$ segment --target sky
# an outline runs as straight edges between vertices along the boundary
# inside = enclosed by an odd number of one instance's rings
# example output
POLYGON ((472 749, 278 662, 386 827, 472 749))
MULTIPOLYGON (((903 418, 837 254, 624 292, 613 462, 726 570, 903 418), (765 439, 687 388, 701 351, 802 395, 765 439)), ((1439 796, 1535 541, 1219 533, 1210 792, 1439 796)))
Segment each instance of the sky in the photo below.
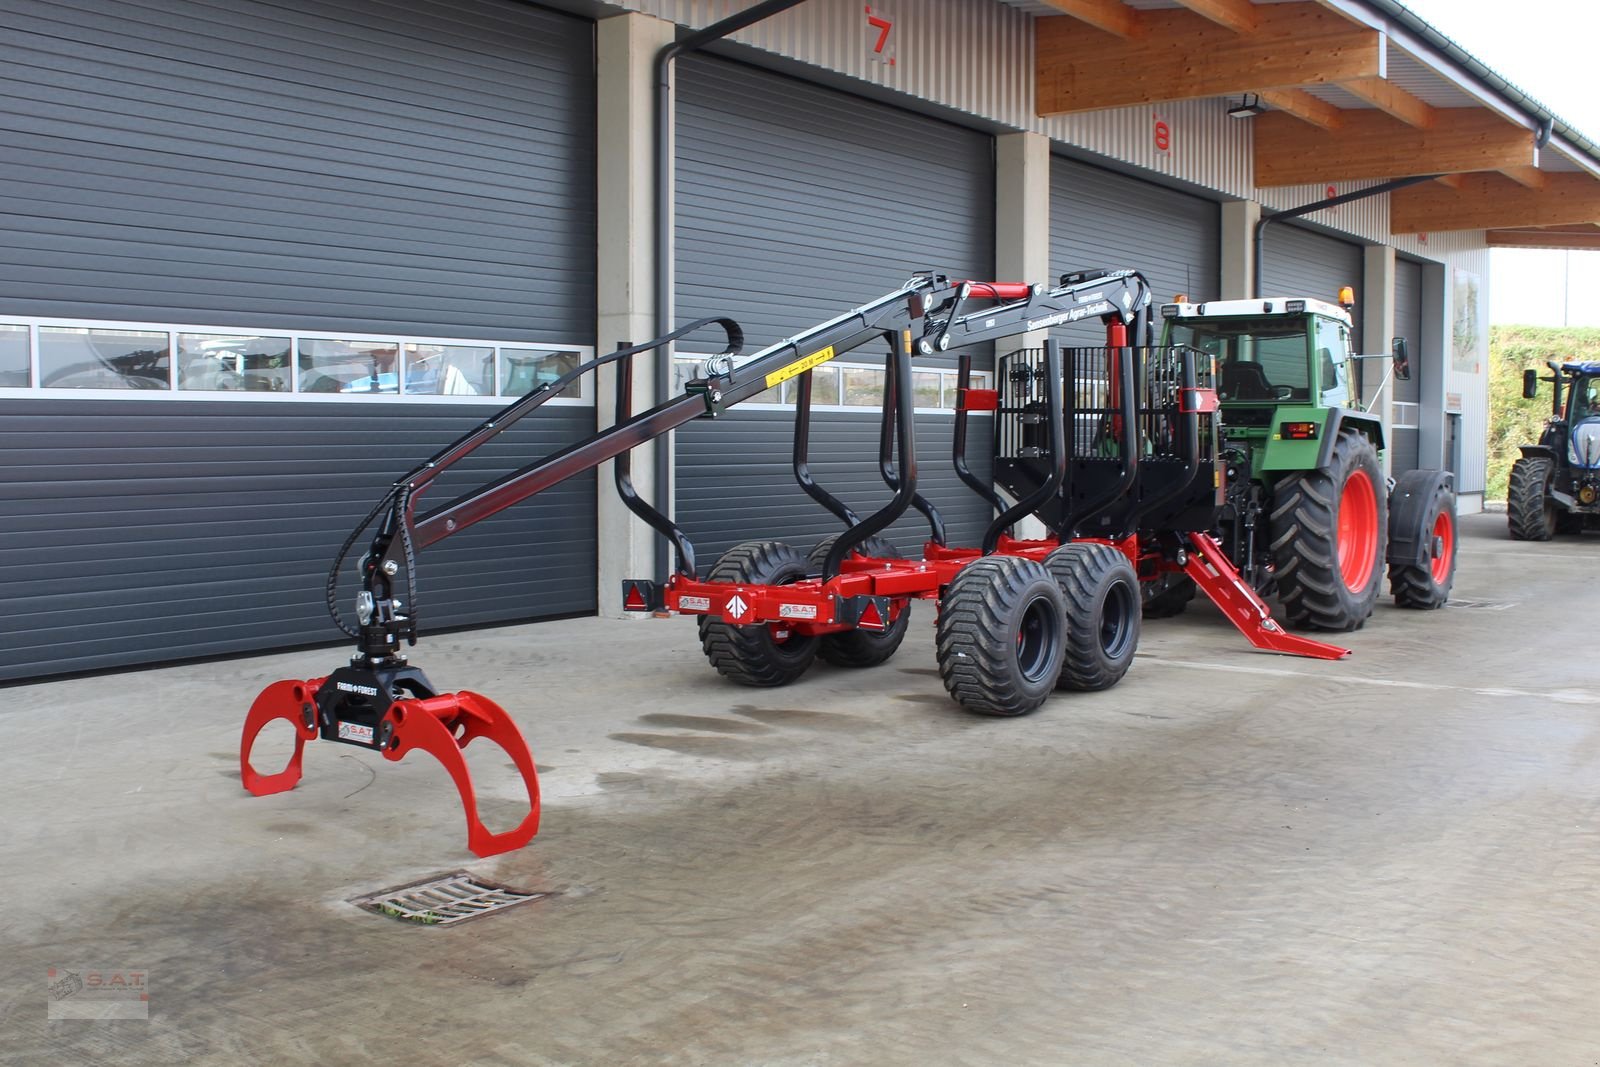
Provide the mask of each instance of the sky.
MULTIPOLYGON (((1600 92, 1593 50, 1600 35, 1600 3, 1595 0, 1398 0, 1596 144, 1600 144, 1600 92)), ((1490 291, 1493 324, 1569 325, 1600 326, 1600 251, 1567 251, 1495 249, 1492 254, 1490 291)))

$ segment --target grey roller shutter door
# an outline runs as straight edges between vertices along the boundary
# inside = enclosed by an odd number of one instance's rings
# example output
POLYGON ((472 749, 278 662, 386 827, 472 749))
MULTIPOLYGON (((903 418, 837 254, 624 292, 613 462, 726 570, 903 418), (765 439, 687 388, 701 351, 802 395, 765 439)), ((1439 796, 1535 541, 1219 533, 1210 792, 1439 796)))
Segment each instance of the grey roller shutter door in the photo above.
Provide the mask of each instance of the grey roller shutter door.
POLYGON ((588 343, 592 340, 594 255, 592 23, 504 0, 271 0, 164 0, 110 4, 95 0, 0 0, 0 132, 0 311, 14 314, 504 338, 588 343))
MULTIPOLYGON (((1053 157, 1051 168, 1050 254, 1052 275, 1088 268, 1138 269, 1151 285, 1157 305, 1183 293, 1196 302, 1220 297, 1220 209, 1216 203, 1061 157, 1053 157)), ((1075 325, 1059 333, 1070 344, 1104 344, 1104 329, 1096 323, 1075 325)))
MULTIPOLYGON (((677 321, 713 314, 731 315, 745 326, 751 352, 890 291, 919 270, 937 270, 954 276, 986 277, 993 271, 993 139, 980 133, 740 64, 698 56, 678 66, 677 321)), ((699 549, 703 568, 734 543, 755 538, 780 538, 804 549, 841 525, 800 491, 791 473, 792 413, 738 409, 719 419, 696 422, 677 433, 677 517, 699 549)), ((818 412, 813 421, 812 467, 820 482, 864 514, 886 503, 889 494, 876 473, 878 420, 865 408, 861 413, 818 412)), ((989 519, 989 508, 956 481, 949 462, 952 417, 918 416, 919 486, 941 509, 955 543, 975 543, 989 519)), ((979 415, 971 429, 974 471, 988 478, 991 420, 979 415)), ((913 512, 892 529, 891 538, 905 551, 919 550, 927 528, 913 512)), ((881 364, 884 353, 875 346, 841 357, 842 361, 881 364)), ((953 366, 954 356, 917 358, 917 366, 953 366)))
MULTIPOLYGON (((398 476, 476 422, 474 409, 442 405, 300 404, 29 399, 0 403, 0 587, 0 678, 11 679, 341 640, 324 607, 324 576, 343 538, 398 476)), ((594 478, 564 484, 420 554, 420 598, 423 630, 594 610, 594 478)), ((469 461, 469 469, 436 486, 427 503, 444 503, 468 478, 481 481, 518 466, 525 455, 557 447, 593 429, 591 409, 560 406, 512 431, 517 439, 469 461)), ((342 576, 341 606, 348 610, 355 596, 355 561, 366 548, 360 540, 342 576)))
MULTIPOLYGON (((502 0, 278 0, 263 2, 0 0, 0 131, 0 315, 592 343, 594 314, 593 23, 502 0)), ((10 679, 341 640, 323 614, 323 574, 345 534, 398 475, 482 418, 490 406, 103 399, 57 394, 0 403, 0 584, 0 678, 10 679)), ((423 629, 586 612, 594 610, 594 475, 588 475, 422 554, 423 629)), ((517 440, 472 462, 484 479, 593 430, 592 408, 547 408, 517 440)), ((434 493, 439 503, 465 482, 457 478, 434 493)))
POLYGON ((1420 415, 1418 404, 1421 393, 1421 379, 1424 368, 1421 356, 1422 294, 1422 266, 1414 261, 1397 260, 1395 266, 1395 335, 1408 339, 1412 377, 1408 381, 1393 380, 1394 424, 1390 445, 1393 476, 1417 468, 1420 464, 1419 453, 1420 415))
POLYGON ((1355 287, 1358 299, 1352 343, 1359 347, 1362 334, 1359 313, 1359 299, 1363 288, 1364 258, 1361 246, 1288 224, 1276 224, 1268 228, 1263 255, 1261 290, 1262 296, 1291 296, 1317 299, 1330 303, 1337 303, 1339 288, 1347 285, 1355 287))

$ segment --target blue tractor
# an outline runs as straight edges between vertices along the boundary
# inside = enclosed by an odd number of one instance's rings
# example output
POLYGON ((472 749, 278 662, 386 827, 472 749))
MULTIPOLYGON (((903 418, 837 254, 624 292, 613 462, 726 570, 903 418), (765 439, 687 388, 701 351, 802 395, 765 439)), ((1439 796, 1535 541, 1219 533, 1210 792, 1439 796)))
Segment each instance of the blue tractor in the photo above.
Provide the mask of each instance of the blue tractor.
POLYGON ((1551 374, 1542 378, 1534 368, 1524 371, 1523 397, 1537 398, 1540 380, 1553 384, 1552 414, 1536 445, 1523 445, 1511 472, 1508 496, 1508 527, 1512 539, 1546 541, 1558 534, 1580 533, 1590 524, 1600 524, 1600 362, 1548 363, 1551 374))

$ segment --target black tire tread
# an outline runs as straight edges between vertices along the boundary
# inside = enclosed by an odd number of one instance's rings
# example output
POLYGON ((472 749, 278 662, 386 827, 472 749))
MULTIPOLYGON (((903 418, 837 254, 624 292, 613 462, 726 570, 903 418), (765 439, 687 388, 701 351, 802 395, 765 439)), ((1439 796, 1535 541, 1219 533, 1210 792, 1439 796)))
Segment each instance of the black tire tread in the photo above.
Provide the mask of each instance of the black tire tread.
MULTIPOLYGON (((1443 607, 1448 600, 1458 559, 1459 543, 1458 538, 1449 574, 1443 583, 1435 582, 1430 564, 1410 565, 1390 565, 1388 572, 1391 592, 1395 602, 1400 607, 1417 610, 1433 610, 1443 607)), ((1435 490, 1434 499, 1424 514, 1424 526, 1431 530, 1435 517, 1444 509, 1455 515, 1455 496, 1451 490, 1441 485, 1435 490)))
MULTIPOLYGON (((798 643, 782 661, 773 656, 770 636, 765 625, 738 626, 702 615, 698 621, 702 649, 713 667, 723 676, 742 685, 767 688, 790 684, 808 669, 816 653, 816 639, 809 639, 809 655, 802 638, 793 639, 798 643)), ((806 562, 796 549, 779 541, 753 541, 736 545, 721 556, 706 577, 710 581, 757 584, 777 584, 805 575, 806 562)))
MULTIPOLYGON (((821 636, 818 652, 820 658, 832 665, 852 669, 863 669, 883 664, 895 654, 907 633, 910 620, 910 607, 908 603, 896 620, 883 631, 857 629, 821 636)), ((879 536, 872 536, 857 547, 856 552, 870 557, 899 559, 903 556, 891 543, 879 536)), ((841 534, 834 534, 825 538, 814 547, 808 557, 808 567, 813 573, 820 572, 828 554, 841 534)))
MULTIPOLYGON (((965 565, 943 592, 936 632, 936 651, 941 677, 950 695, 967 711, 990 716, 1019 716, 1037 708, 1053 691, 1053 679, 1036 693, 1019 692, 1013 672, 1015 635, 1009 624, 1010 607, 1044 582, 1056 605, 1060 618, 1064 618, 1065 604, 1058 583, 1041 563, 1018 557, 988 556, 965 565)), ((1057 648, 1058 661, 1064 650, 1057 648)))
POLYGON ((1283 478, 1274 490, 1269 519, 1277 592, 1287 623, 1297 627, 1334 631, 1358 630, 1372 614, 1382 584, 1383 536, 1387 529, 1387 501, 1376 450, 1363 434, 1342 432, 1334 445, 1328 467, 1298 472, 1283 478), (1366 467, 1377 500, 1378 554, 1367 589, 1359 596, 1348 591, 1339 572, 1337 552, 1337 509, 1344 482, 1356 467, 1366 467))
POLYGON ((1507 499, 1508 531, 1513 540, 1552 541, 1556 531, 1549 522, 1549 513, 1546 508, 1546 492, 1554 467, 1553 461, 1547 456, 1524 456, 1514 462, 1510 475, 1507 499))
POLYGON ((1185 612, 1197 593, 1197 586, 1187 574, 1169 574, 1163 579, 1158 579, 1143 585, 1141 592, 1143 618, 1155 619, 1175 617, 1185 612))
POLYGON ((1113 583, 1126 583, 1131 595, 1131 604, 1139 605, 1140 585, 1138 574, 1126 556, 1108 544, 1076 543, 1062 546, 1047 557, 1046 565, 1062 588, 1066 603, 1066 635, 1064 664, 1056 687, 1076 691, 1099 691, 1111 688, 1120 681, 1130 667, 1138 641, 1141 614, 1137 607, 1131 612, 1132 640, 1125 655, 1112 659, 1105 654, 1100 637, 1101 609, 1113 583))

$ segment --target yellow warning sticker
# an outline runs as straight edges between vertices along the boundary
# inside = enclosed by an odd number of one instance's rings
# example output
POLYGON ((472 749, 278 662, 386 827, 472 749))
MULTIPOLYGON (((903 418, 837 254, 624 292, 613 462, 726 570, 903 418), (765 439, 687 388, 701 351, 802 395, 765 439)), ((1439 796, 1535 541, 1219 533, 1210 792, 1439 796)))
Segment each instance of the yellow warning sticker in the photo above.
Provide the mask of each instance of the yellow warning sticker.
POLYGON ((834 347, 830 345, 766 376, 765 383, 769 388, 799 375, 834 358, 836 354, 834 347))

